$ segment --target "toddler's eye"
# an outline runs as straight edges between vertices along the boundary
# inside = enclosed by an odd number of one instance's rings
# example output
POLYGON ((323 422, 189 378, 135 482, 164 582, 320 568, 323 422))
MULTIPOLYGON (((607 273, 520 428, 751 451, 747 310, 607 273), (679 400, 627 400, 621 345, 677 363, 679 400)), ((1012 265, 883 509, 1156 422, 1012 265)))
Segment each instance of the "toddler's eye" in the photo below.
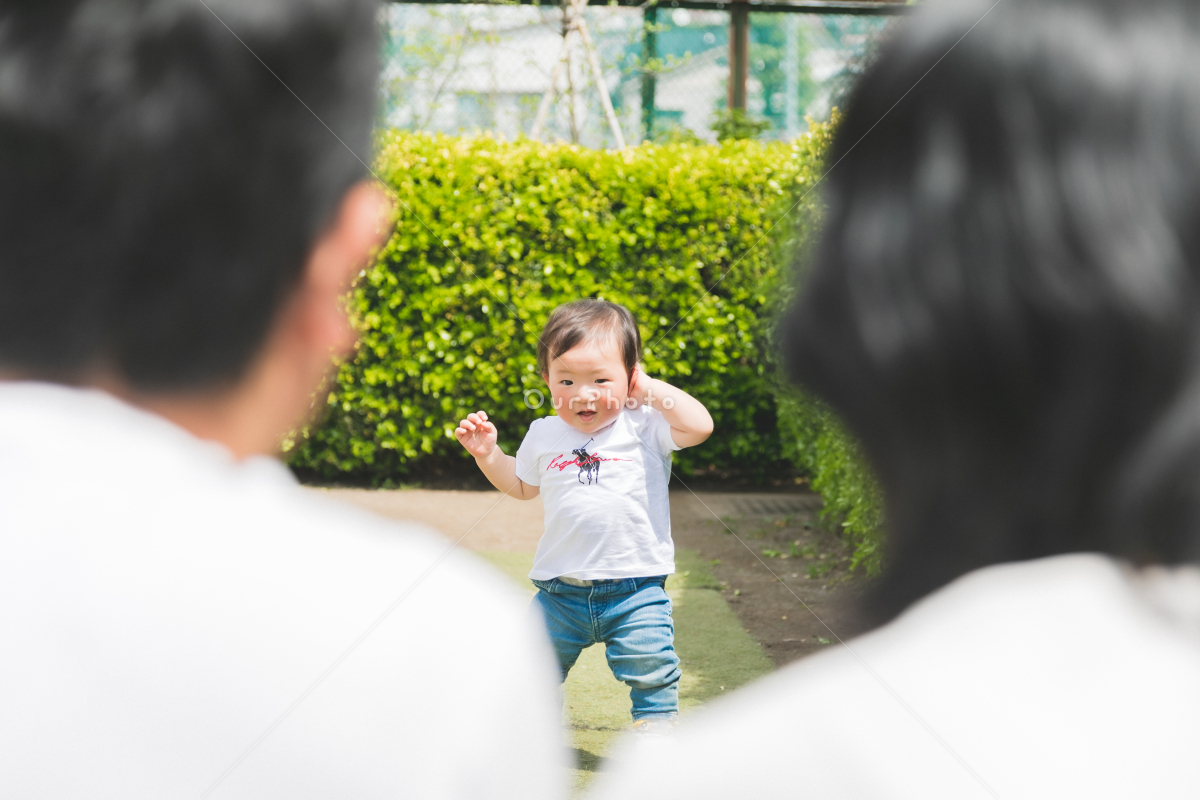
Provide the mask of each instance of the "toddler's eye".
POLYGON ((597 379, 596 383, 600 384, 603 383, 611 382, 611 380, 610 379, 600 378, 601 379, 597 379))
POLYGON ((562 380, 560 383, 565 386, 568 386, 573 385, 573 382, 569 380, 562 380))

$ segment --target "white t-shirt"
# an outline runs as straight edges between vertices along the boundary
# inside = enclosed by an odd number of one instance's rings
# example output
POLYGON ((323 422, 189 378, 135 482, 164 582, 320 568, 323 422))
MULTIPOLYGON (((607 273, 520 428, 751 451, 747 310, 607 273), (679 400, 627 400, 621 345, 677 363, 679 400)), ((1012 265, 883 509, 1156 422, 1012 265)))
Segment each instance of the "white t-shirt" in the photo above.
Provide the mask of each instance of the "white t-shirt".
POLYGON ((1132 572, 1111 559, 1090 553, 985 568, 967 575, 925 599, 883 628, 790 666, 693 714, 652 754, 620 753, 598 779, 592 800, 624 800, 632 796, 687 800, 800 797, 923 800, 1110 798, 1195 798, 1200 788, 1200 571, 1191 567, 1132 572))
POLYGON ((679 449, 671 437, 671 429, 661 412, 646 405, 635 409, 623 409, 613 423, 594 434, 583 434, 555 415, 533 421, 517 453, 517 476, 527 484, 539 487, 545 511, 545 531, 538 546, 530 578, 542 580, 565 576, 581 579, 610 579, 662 575, 674 573, 674 550, 670 530, 668 488, 671 466, 671 451, 679 449))
POLYGON ((224 449, 98 392, 35 384, 0 384, 0 797, 69 800, 192 798, 236 799, 560 798, 567 775, 555 689, 557 677, 548 645, 526 618, 527 600, 506 580, 430 533, 385 521, 302 489, 274 459, 235 462, 224 449))

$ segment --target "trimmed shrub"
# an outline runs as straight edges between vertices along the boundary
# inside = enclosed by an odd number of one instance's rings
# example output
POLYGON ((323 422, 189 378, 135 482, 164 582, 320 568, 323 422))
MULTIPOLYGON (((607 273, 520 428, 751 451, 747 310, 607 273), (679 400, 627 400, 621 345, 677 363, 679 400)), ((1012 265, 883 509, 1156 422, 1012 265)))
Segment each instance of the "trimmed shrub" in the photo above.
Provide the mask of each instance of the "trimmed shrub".
POLYGON ((881 568, 884 510, 882 494, 859 445, 825 404, 791 387, 780 387, 777 398, 779 427, 785 455, 803 472, 809 476, 811 488, 821 494, 823 501, 822 517, 830 524, 840 527, 852 545, 851 569, 862 567, 871 575, 881 568))
POLYGON ((681 143, 607 152, 521 140, 511 142, 384 131, 379 135, 376 171, 397 199, 396 229, 372 266, 363 272, 347 302, 362 339, 320 398, 324 406, 315 424, 284 445, 290 465, 304 476, 385 485, 419 478, 433 461, 469 459, 451 433, 460 417, 483 408, 497 425, 503 450, 513 454, 533 418, 551 414, 546 388, 536 370, 536 339, 554 306, 581 297, 596 296, 626 304, 640 324, 648 373, 677 385, 704 401, 717 426, 708 443, 675 454, 676 469, 685 474, 715 468, 762 478, 792 461, 824 497, 826 518, 843 529, 855 546, 854 564, 873 572, 879 565, 882 507, 878 491, 857 446, 826 407, 779 383, 773 369, 773 325, 795 285, 787 265, 818 228, 820 212, 816 183, 836 116, 792 144, 731 141, 716 146, 681 143))
POLYGON ((290 450, 289 462, 304 474, 384 484, 419 474, 422 459, 468 457, 451 432, 465 413, 484 408, 498 427, 503 451, 513 454, 532 419, 551 413, 549 403, 529 408, 546 389, 534 366, 537 337, 554 306, 590 295, 626 304, 640 324, 648 373, 679 386, 703 401, 714 417, 716 432, 704 445, 677 453, 676 465, 684 474, 712 467, 762 475, 784 464, 770 370, 769 335, 785 264, 797 238, 817 212, 818 193, 804 196, 817 180, 830 128, 816 123, 811 133, 792 143, 727 142, 720 145, 646 145, 620 153, 520 140, 513 142, 384 131, 379 137, 375 170, 399 200, 395 231, 372 267, 363 273, 348 302, 362 336, 355 356, 341 365, 327 393, 325 414, 290 450))

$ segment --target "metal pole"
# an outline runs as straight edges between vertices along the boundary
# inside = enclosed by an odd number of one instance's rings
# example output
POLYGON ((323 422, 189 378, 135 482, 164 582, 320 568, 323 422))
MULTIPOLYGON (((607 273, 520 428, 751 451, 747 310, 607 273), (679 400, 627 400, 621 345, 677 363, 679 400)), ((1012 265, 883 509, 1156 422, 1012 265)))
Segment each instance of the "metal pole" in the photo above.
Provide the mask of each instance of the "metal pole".
POLYGON ((653 64, 656 58, 657 14, 657 7, 652 4, 646 6, 643 11, 644 23, 641 86, 641 108, 644 140, 649 141, 654 137, 656 79, 656 74, 646 66, 653 64))
POLYGON ((800 69, 800 20, 795 14, 789 14, 784 21, 785 48, 784 71, 785 84, 784 93, 784 115, 786 135, 788 139, 795 139, 800 133, 799 85, 800 69))
MULTIPOLYGON (((907 0, 758 0, 755 4, 754 12, 774 12, 871 16, 903 16, 913 11, 918 7, 907 0)), ((672 0, 672 7, 696 10, 726 10, 730 3, 738 0, 672 0)), ((390 4, 445 5, 478 4, 480 0, 384 0, 390 4)), ((645 0, 588 0, 588 4, 597 6, 642 7, 645 0)), ((539 6, 558 5, 561 0, 513 0, 514 4, 539 6)))
POLYGON ((745 0, 735 0, 730 6, 729 64, 730 68, 728 107, 732 110, 736 109, 744 112, 746 108, 747 92, 749 35, 749 6, 745 0))

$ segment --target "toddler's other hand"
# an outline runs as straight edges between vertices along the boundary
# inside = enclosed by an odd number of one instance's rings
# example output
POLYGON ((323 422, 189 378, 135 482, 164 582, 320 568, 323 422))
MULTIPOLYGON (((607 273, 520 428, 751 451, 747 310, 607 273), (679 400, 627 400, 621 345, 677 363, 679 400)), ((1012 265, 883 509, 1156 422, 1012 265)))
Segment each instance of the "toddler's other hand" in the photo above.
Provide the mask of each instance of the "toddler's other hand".
POLYGON ((488 419, 487 413, 482 410, 471 414, 461 421, 455 431, 455 435, 459 442, 476 458, 484 458, 491 454, 496 447, 497 437, 497 429, 488 419))

